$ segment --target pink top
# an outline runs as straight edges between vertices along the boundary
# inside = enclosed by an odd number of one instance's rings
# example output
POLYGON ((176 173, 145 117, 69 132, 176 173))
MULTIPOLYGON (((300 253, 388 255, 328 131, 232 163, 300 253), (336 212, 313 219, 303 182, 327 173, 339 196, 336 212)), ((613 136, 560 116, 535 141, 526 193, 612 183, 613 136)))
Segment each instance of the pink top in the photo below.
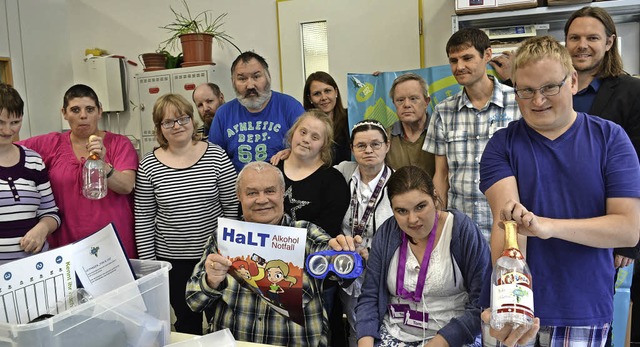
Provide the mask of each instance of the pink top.
MULTIPOLYGON (((69 131, 62 133, 55 132, 30 138, 19 142, 40 154, 49 170, 50 181, 61 218, 61 227, 49 236, 48 240, 52 248, 63 246, 83 238, 111 223, 115 225, 116 230, 129 258, 137 258, 134 234, 133 194, 123 195, 109 190, 105 198, 98 200, 92 200, 85 198, 82 194, 82 169, 85 159, 78 160, 73 152, 69 131)), ((103 141, 106 151, 105 162, 112 164, 117 171, 130 170, 137 170, 138 164, 138 156, 128 137, 106 132, 103 141)))

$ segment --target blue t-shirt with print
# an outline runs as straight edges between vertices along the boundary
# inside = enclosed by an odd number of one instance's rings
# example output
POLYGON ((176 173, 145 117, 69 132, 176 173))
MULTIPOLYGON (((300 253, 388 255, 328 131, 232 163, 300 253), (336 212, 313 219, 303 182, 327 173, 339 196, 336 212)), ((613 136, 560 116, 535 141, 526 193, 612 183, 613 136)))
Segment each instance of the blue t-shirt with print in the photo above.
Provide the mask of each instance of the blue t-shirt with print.
MULTIPOLYGON (((624 130, 615 123, 583 113, 577 113, 577 118, 567 131, 554 140, 548 139, 528 126, 524 119, 511 122, 507 128, 496 132, 487 144, 480 163, 480 189, 483 193, 501 179, 512 176, 516 178, 520 201, 530 211, 541 217, 564 219, 583 219, 607 215, 607 198, 640 198, 640 168, 634 148, 624 130)), ((543 326, 581 326, 600 325, 611 322, 613 315, 613 285, 615 271, 611 249, 590 247, 556 238, 542 239, 529 236, 526 246, 528 264, 532 273, 535 313, 543 326)))
POLYGON ((209 132, 208 140, 218 145, 224 149, 238 172, 249 162, 258 161, 267 161, 275 154, 285 148, 285 141, 286 133, 305 110, 299 101, 288 95, 273 91, 269 102, 261 112, 251 113, 236 99, 222 105, 217 111, 209 132))

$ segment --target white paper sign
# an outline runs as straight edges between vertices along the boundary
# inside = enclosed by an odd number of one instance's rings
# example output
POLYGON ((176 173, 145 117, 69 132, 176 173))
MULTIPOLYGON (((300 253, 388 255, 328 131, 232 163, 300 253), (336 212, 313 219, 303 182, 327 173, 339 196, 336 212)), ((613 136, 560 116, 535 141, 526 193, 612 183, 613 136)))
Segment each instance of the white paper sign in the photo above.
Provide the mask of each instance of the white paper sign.
POLYGON ((58 301, 62 300, 76 289, 75 266, 73 259, 73 244, 45 252, 36 254, 29 257, 13 261, 0 266, 0 273, 3 277, 0 281, 0 322, 15 324, 24 324, 48 312, 50 308, 55 308, 58 301))
POLYGON ((135 280, 128 261, 117 238, 116 233, 111 224, 87 237, 74 243, 74 259, 76 263, 76 273, 86 291, 95 297, 109 292, 135 280))

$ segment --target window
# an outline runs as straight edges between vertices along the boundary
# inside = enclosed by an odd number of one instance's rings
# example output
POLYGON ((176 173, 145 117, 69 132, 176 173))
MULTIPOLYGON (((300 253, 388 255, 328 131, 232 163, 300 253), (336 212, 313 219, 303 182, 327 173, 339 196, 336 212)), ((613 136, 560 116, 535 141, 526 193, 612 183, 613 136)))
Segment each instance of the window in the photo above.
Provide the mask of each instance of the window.
POLYGON ((12 85, 13 83, 12 78, 11 67, 10 58, 0 57, 0 82, 12 85))
POLYGON ((301 23, 302 42, 303 70, 305 80, 312 73, 318 71, 323 71, 328 72, 328 51, 327 28, 326 21, 315 21, 315 22, 301 23))

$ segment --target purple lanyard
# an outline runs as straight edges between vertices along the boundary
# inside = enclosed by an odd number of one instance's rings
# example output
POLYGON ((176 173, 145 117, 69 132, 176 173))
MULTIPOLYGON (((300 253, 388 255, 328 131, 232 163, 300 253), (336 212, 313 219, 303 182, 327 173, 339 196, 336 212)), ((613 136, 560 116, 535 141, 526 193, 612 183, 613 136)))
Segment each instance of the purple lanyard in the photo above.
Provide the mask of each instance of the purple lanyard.
POLYGON ((396 284, 396 294, 404 299, 416 302, 420 302, 424 288, 428 267, 433 249, 438 221, 438 213, 436 210, 436 214, 433 227, 428 237, 428 240, 420 267, 417 284, 414 292, 410 292, 404 288, 404 280, 407 258, 408 238, 404 232, 402 232, 402 243, 399 254, 396 284))
POLYGON ((385 183, 388 172, 388 167, 385 165, 383 169, 383 173, 376 186, 363 213, 362 219, 358 221, 358 215, 359 205, 357 197, 357 182, 351 198, 351 204, 352 214, 351 223, 353 234, 353 236, 360 235, 364 233, 367 223, 375 206, 376 201, 385 183))

